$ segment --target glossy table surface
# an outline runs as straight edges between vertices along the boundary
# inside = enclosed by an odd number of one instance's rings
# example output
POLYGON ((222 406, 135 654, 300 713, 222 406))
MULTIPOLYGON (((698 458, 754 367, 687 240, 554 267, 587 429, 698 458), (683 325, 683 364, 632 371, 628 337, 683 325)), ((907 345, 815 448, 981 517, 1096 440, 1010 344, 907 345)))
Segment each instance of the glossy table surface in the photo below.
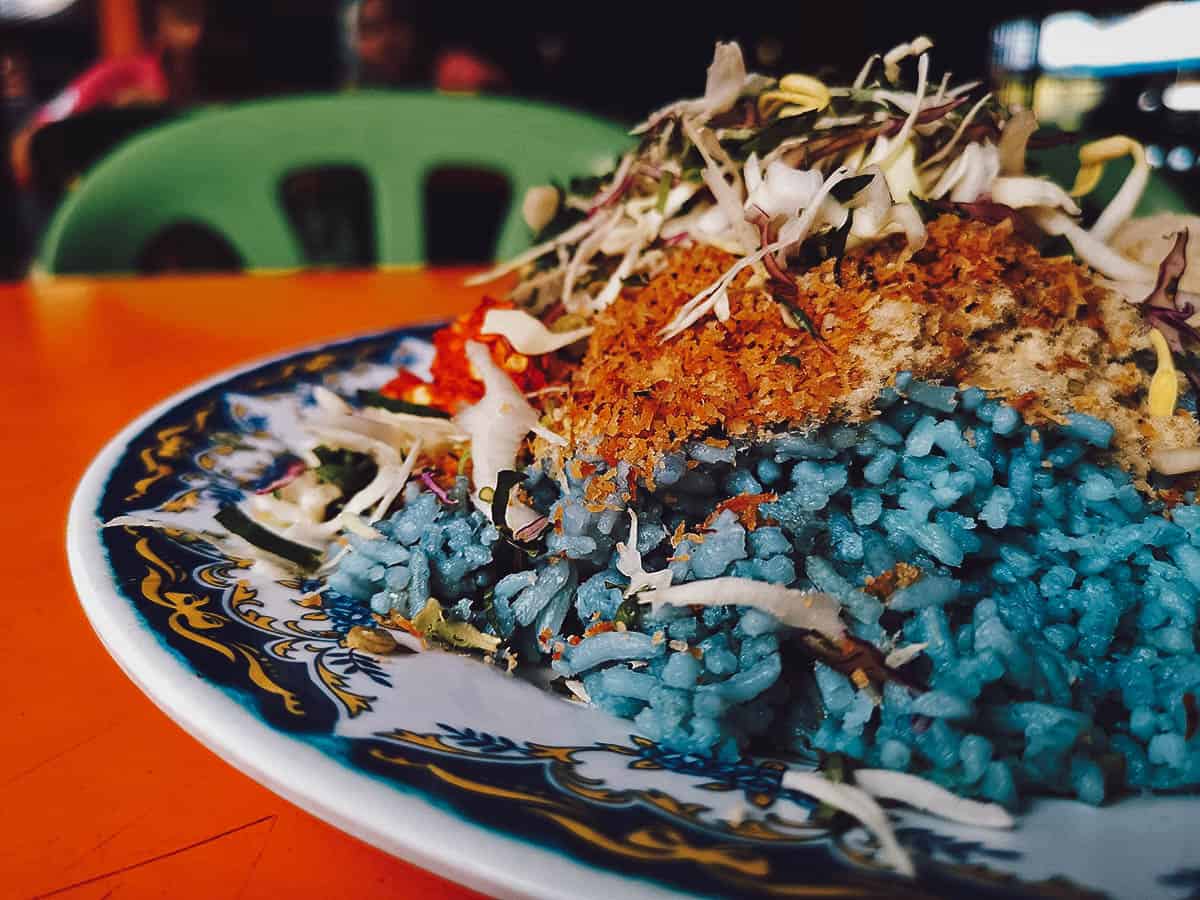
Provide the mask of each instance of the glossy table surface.
POLYGON ((464 270, 414 270, 392 272, 114 279, 65 279, 0 287, 0 324, 5 376, 0 391, 0 484, 4 499, 0 527, 8 626, 0 634, 5 673, 0 682, 0 897, 108 898, 471 897, 472 893, 349 837, 271 793, 212 754, 170 721, 119 670, 93 633, 76 599, 65 558, 65 518, 75 484, 102 445, 138 413, 202 378, 253 359, 341 336, 444 318, 475 305, 482 292, 462 286, 464 270))

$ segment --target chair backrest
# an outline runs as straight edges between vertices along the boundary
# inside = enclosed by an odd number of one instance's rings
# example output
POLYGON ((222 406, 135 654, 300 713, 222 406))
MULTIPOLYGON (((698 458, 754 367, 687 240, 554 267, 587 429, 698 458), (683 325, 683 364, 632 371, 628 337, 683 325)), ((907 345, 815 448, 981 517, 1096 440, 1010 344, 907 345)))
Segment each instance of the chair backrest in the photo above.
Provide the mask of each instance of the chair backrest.
POLYGON ((223 109, 202 111, 129 140, 96 166, 58 210, 42 240, 37 267, 48 274, 133 272, 140 252, 163 229, 180 224, 208 227, 226 239, 249 268, 293 268, 305 265, 300 243, 285 217, 280 186, 291 173, 328 165, 360 167, 372 191, 377 259, 380 264, 412 264, 424 259, 422 214, 425 177, 437 167, 454 166, 495 170, 509 179, 512 201, 495 250, 500 258, 528 246, 529 235, 519 211, 525 189, 553 178, 603 171, 632 141, 619 125, 565 109, 513 99, 372 91, 342 95, 304 97, 254 102, 223 109))

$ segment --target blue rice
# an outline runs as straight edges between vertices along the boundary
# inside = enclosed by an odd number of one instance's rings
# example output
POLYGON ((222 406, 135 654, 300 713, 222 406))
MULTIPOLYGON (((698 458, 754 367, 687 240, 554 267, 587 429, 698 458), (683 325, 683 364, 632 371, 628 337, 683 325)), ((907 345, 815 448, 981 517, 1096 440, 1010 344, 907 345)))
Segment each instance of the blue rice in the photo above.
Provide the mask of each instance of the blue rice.
MULTIPOLYGON (((616 544, 628 536, 628 489, 614 487, 600 503, 583 499, 590 482, 609 473, 604 461, 590 458, 587 477, 553 477, 541 463, 528 468, 525 490, 554 525, 536 559, 514 550, 480 512, 409 485, 403 508, 379 525, 384 542, 349 537, 353 547, 328 582, 331 593, 381 614, 414 616, 433 595, 456 617, 504 639, 526 664, 540 659, 561 676, 580 679, 595 706, 633 721, 636 730, 674 750, 734 759, 748 749, 840 753, 869 765, 916 773, 961 793, 1013 806, 1027 793, 1070 793, 1091 804, 1135 789, 1174 790, 1200 786, 1200 740, 1191 739, 1188 708, 1200 686, 1200 661, 1195 644, 1200 578, 1200 506, 1164 508, 1137 489, 1128 473, 1103 461, 1114 429, 1096 418, 1074 413, 1061 428, 1029 427, 1017 411, 973 388, 960 391, 902 376, 879 399, 880 417, 862 426, 835 425, 724 446, 698 442, 663 457, 653 471, 653 488, 637 491, 638 545, 647 572, 669 567, 676 584, 728 575, 829 592, 840 601, 853 634, 887 652, 896 645, 927 645, 904 670, 924 682, 919 692, 891 680, 877 692, 812 659, 773 617, 746 607, 661 608, 656 612, 622 596, 628 581, 616 568, 616 544), (778 496, 759 510, 772 523, 749 531, 728 509, 700 528, 723 499, 768 491, 778 496), (881 601, 863 586, 901 561, 918 567, 922 577, 881 601)), ((630 472, 623 462, 604 484, 626 486, 630 472)))

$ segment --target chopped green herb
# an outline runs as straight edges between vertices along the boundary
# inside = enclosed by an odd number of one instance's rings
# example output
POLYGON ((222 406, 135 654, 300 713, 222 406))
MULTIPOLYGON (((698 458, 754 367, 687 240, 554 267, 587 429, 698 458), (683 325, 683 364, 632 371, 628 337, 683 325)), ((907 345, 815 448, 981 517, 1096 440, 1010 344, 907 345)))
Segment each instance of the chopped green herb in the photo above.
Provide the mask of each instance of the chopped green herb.
POLYGON ((830 753, 823 756, 818 767, 830 781, 837 783, 846 783, 849 772, 848 760, 841 753, 830 753))
POLYGON ((641 627, 642 613, 641 605, 635 596, 623 600, 617 609, 614 621, 625 625, 627 629, 636 631, 641 627))
POLYGON ((214 519, 230 532, 242 538, 256 547, 295 564, 305 571, 315 570, 320 564, 322 554, 316 550, 289 540, 273 532, 249 518, 241 509, 233 505, 220 507, 214 519))
POLYGON ((776 295, 775 300, 788 312, 799 327, 810 335, 816 342, 820 350, 828 355, 833 356, 836 352, 819 332, 809 316, 802 308, 776 295))
POLYGON ((783 300, 779 301, 788 311, 801 329, 805 331, 818 340, 822 339, 808 314, 801 307, 783 300))
POLYGON ((315 472, 318 480, 335 485, 346 498, 354 495, 374 479, 378 471, 378 466, 370 455, 343 448, 335 449, 321 444, 313 451, 320 463, 315 472))
POLYGON ((483 633, 468 622, 447 620, 443 609, 437 600, 430 596, 422 608, 411 620, 411 624, 427 638, 456 649, 476 649, 488 653, 494 652, 502 642, 499 637, 483 633))
POLYGON ((783 355, 778 358, 777 362, 780 364, 789 365, 798 368, 803 368, 803 363, 801 359, 793 355, 783 355))
POLYGON ((876 176, 872 174, 863 174, 865 175, 854 176, 844 179, 833 186, 830 190, 830 195, 840 203, 846 203, 867 187, 876 176))
POLYGON ((779 119, 759 132, 752 138, 741 143, 736 149, 736 154, 744 158, 754 151, 762 156, 768 153, 789 138, 801 135, 810 131, 818 116, 818 111, 814 110, 804 113, 779 119))
POLYGON ((838 817, 842 815, 841 810, 825 802, 821 802, 812 814, 812 821, 817 824, 826 828, 830 828, 838 817))
POLYGON ((668 198, 672 185, 670 174, 664 174, 659 181, 656 200, 656 210, 661 213, 665 211, 668 198))
POLYGON ((835 262, 834 271, 835 279, 840 285, 840 262, 844 256, 849 235, 853 226, 855 211, 850 210, 843 225, 833 230, 827 246, 828 258, 832 258, 835 262))
POLYGON ((909 202, 917 211, 924 223, 928 223, 938 218, 941 213, 932 203, 910 192, 909 197, 909 202))
POLYGON ((650 280, 645 273, 636 273, 621 280, 624 286, 631 287, 644 287, 649 284, 650 280))
POLYGON ((390 397, 374 390, 358 390, 357 398, 362 405, 378 407, 392 412, 432 418, 449 419, 451 414, 438 408, 422 404, 416 404, 390 397))
POLYGON ((844 255, 846 245, 853 223, 854 210, 850 210, 843 224, 836 228, 827 228, 814 236, 807 244, 811 245, 805 259, 814 265, 827 259, 839 259, 844 255))

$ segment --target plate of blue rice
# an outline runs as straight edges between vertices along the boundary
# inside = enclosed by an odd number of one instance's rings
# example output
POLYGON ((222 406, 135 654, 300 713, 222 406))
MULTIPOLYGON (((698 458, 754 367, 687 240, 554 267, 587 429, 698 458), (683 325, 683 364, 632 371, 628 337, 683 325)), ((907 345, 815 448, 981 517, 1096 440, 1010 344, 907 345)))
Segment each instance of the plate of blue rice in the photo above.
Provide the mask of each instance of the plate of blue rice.
POLYGON ((115 658, 158 705, 216 752, 297 804, 377 846, 498 897, 685 895, 1187 897, 1200 890, 1200 737, 1200 512, 1195 303, 1200 294, 1200 229, 1155 177, 1137 140, 1057 134, 984 90, 932 72, 933 44, 921 36, 868 60, 851 80, 749 73, 737 44, 717 44, 701 95, 654 110, 602 170, 528 187, 520 210, 531 230, 531 249, 479 276, 480 306, 443 326, 366 335, 222 373, 143 415, 105 449, 78 488, 68 529, 70 561, 84 607, 115 658), (1071 172, 1049 177, 1066 152, 1071 172))

